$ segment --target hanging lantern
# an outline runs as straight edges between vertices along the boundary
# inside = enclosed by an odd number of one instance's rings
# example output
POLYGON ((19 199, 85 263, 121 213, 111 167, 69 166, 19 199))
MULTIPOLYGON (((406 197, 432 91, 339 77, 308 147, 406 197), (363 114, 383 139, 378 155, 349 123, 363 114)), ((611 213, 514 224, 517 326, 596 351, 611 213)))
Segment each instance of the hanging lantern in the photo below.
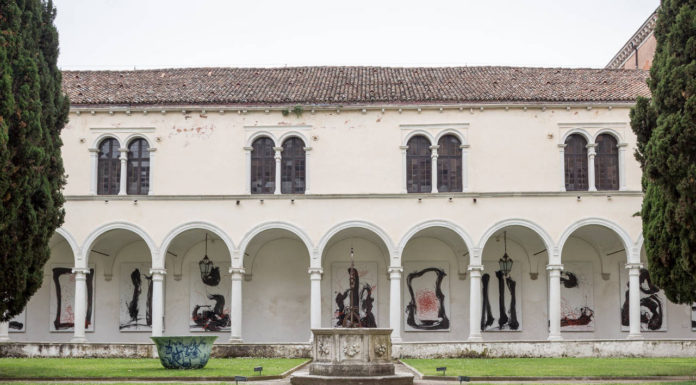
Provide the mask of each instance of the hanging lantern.
POLYGON ((500 260, 499 259, 499 264, 500 270, 503 274, 503 275, 507 277, 511 271, 513 264, 513 260, 508 256, 507 251, 506 236, 506 232, 504 232, 504 254, 500 260))
POLYGON ((202 276, 204 276, 204 277, 209 275, 214 265, 212 261, 208 258, 207 253, 207 248, 208 236, 206 232, 205 243, 205 253, 204 258, 200 261, 199 262, 199 268, 202 276))

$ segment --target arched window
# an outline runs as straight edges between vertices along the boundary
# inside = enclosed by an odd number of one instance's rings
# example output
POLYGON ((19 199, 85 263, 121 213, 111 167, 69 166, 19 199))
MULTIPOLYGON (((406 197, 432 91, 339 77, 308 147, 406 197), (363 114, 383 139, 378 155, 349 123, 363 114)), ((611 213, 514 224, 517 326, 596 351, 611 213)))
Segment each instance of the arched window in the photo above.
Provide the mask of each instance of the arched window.
POLYGON ((566 146, 564 153, 565 167, 565 185, 566 191, 584 191, 588 190, 588 166, 587 143, 586 139, 582 135, 574 134, 568 137, 565 142, 566 146))
POLYGON ((275 191, 275 158, 274 143, 272 139, 265 137, 254 140, 252 145, 251 160, 251 194, 273 194, 275 191))
POLYGON ((619 190, 619 185, 618 149, 616 138, 609 134, 600 134, 596 140, 595 173, 595 182, 597 190, 619 190))
POLYGON ((414 136, 407 143, 408 146, 406 159, 407 173, 407 191, 410 193, 430 193, 432 190, 431 186, 432 180, 432 175, 431 152, 430 148, 431 144, 429 140, 422 136, 414 136))
POLYGON ((283 147, 281 165, 281 193, 286 194, 303 194, 305 191, 305 156, 304 143, 300 138, 292 137, 283 142, 282 147, 283 147))
POLYGON ((150 157, 149 152, 149 144, 145 139, 139 138, 130 142, 128 149, 127 172, 127 194, 140 195, 147 195, 149 190, 150 157))
POLYGON ((438 142, 437 179, 438 192, 462 192, 462 156, 461 143, 457 137, 453 135, 444 135, 438 142))
POLYGON ((113 138, 106 138, 99 144, 98 163, 98 175, 97 194, 102 195, 115 195, 119 193, 120 183, 120 171, 121 171, 119 155, 119 142, 113 138))

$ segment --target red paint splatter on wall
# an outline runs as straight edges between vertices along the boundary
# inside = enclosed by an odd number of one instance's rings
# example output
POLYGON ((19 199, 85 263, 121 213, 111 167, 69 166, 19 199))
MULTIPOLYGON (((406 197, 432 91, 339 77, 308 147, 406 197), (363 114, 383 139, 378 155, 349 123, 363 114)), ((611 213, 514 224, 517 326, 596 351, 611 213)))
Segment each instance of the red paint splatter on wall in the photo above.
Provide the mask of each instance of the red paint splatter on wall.
POLYGON ((421 289, 416 294, 417 314, 418 318, 425 320, 433 320, 438 318, 438 313, 439 301, 434 291, 427 289, 421 289))

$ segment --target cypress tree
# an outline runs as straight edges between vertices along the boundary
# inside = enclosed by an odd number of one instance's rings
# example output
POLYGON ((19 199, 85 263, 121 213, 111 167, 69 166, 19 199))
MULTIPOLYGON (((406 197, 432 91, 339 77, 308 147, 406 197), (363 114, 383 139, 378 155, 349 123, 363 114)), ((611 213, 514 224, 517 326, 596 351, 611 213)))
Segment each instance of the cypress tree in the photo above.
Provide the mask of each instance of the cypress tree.
POLYGON ((688 303, 696 301, 696 0, 663 0, 659 12, 655 32, 657 47, 648 82, 652 95, 651 99, 639 99, 637 104, 631 112, 631 125, 637 137, 638 145, 636 156, 643 169, 643 180, 644 198, 641 213, 643 225, 644 244, 652 280, 663 289, 670 300, 676 303, 688 303))
POLYGON ((56 11, 51 1, 33 0, 0 0, 0 202, 0 321, 6 321, 21 312, 29 299, 41 285, 44 265, 50 256, 48 243, 55 230, 62 224, 64 218, 62 189, 65 179, 60 150, 61 144, 60 133, 67 121, 69 102, 61 87, 61 73, 57 67, 58 37, 54 22, 56 11))

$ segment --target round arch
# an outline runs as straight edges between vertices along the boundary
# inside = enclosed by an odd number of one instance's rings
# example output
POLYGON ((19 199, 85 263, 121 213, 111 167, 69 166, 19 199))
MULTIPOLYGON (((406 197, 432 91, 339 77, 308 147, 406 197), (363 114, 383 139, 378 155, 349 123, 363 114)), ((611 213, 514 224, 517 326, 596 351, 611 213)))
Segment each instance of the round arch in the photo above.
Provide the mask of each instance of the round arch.
MULTIPOLYGON (((507 219, 496 223, 492 226, 484 233, 479 242, 478 247, 482 251, 491 236, 492 236, 497 232, 505 227, 516 226, 524 227, 536 233, 542 240, 547 250, 550 260, 554 254, 552 251, 554 250, 554 244, 552 239, 546 231, 539 225, 531 221, 524 219, 514 218, 516 219, 507 219)), ((477 258, 481 258, 480 254, 477 258)), ((477 263, 481 263, 480 259, 477 263)))
POLYGON ((143 139, 148 143, 148 147, 151 149, 154 147, 152 142, 149 137, 143 134, 139 133, 135 133, 130 135, 125 139, 124 144, 125 142, 125 147, 128 148, 128 147, 133 140, 138 139, 143 139))
POLYGON ((592 143, 596 143, 597 138, 601 135, 606 134, 613 136, 616 140, 618 145, 624 142, 622 137, 619 132, 613 129, 609 128, 603 128, 595 133, 594 137, 592 139, 592 143))
POLYGON ((286 140, 294 137, 299 139, 303 141, 304 145, 304 147, 309 147, 309 142, 305 136, 305 135, 300 132, 296 131, 290 131, 281 135, 277 142, 278 146, 282 146, 283 144, 286 140))
MULTIPOLYGON (((234 244, 227 234, 218 226, 211 223, 200 221, 195 221, 182 224, 170 231, 162 243, 160 250, 162 255, 157 257, 157 266, 160 268, 164 268, 165 257, 164 257, 171 243, 176 237, 184 232, 191 230, 205 230, 215 234, 222 239, 228 249, 230 256, 233 258, 235 250, 236 250, 234 244)), ((230 262, 234 265, 234 260, 230 262)))
POLYGON ((429 140, 430 144, 433 145, 437 144, 434 137, 428 132, 423 130, 416 130, 409 132, 404 138, 402 144, 402 146, 407 146, 410 139, 416 136, 422 136, 429 140))
POLYGON ((564 245, 573 232, 584 226, 595 225, 601 226, 609 229, 619 236, 625 248, 628 262, 631 262, 634 257, 633 246, 634 245, 628 233, 621 227, 615 223, 606 219, 600 218, 586 218, 577 221, 567 227, 561 236, 558 242, 558 249, 560 253, 562 253, 564 245))
POLYGON ((55 230, 55 234, 56 233, 63 237, 70 247, 73 253, 73 258, 76 266, 79 258, 81 258, 81 250, 75 239, 68 231, 61 227, 55 230))
POLYGON ((474 246, 473 241, 469 235, 461 228, 457 225, 451 222, 443 220, 429 220, 419 223, 408 230, 399 243, 397 251, 400 253, 403 252, 404 248, 414 235, 421 231, 429 228, 438 227, 449 229, 456 233, 464 243, 470 252, 474 246))
POLYGON ((586 140, 588 144, 594 143, 594 138, 589 133, 589 132, 584 129, 580 128, 575 128, 565 133, 560 139, 559 144, 565 144, 568 138, 572 135, 576 134, 580 135, 586 140))
MULTIPOLYGON (((394 249, 392 241, 385 231, 379 227, 369 222, 360 220, 349 221, 343 222, 329 229, 321 239, 317 247, 316 251, 319 258, 313 259, 313 261, 317 261, 318 266, 311 266, 314 267, 321 267, 325 249, 329 242, 335 235, 344 230, 352 228, 359 228, 367 230, 373 233, 379 237, 387 248, 387 252, 391 253, 394 249)), ((387 255, 387 259, 390 263, 391 256, 387 255)))
POLYGON ((124 148, 122 140, 117 136, 113 134, 109 133, 105 133, 100 135, 96 138, 92 144, 92 148, 94 148, 98 149, 102 141, 106 139, 114 139, 118 142, 119 148, 124 148))
POLYGON ((266 137, 272 140, 274 144, 274 148, 278 146, 278 141, 277 139, 271 132, 267 131, 257 131, 259 132, 255 132, 251 135, 249 137, 247 141, 247 147, 252 147, 254 141, 262 137, 266 137))
POLYGON ((240 267, 244 265, 244 254, 249 244, 254 238, 256 236, 264 231, 277 229, 289 231, 298 237, 305 245, 310 256, 310 266, 314 249, 310 238, 302 229, 295 225, 290 223, 279 221, 275 221, 271 222, 267 222, 256 226, 246 233, 240 242, 239 251, 242 255, 240 267))
POLYGON ((434 139, 434 144, 437 145, 442 137, 449 135, 455 136, 460 142, 461 146, 467 144, 465 139, 463 135, 461 133, 454 129, 449 128, 443 130, 438 133, 434 139))
POLYGON ((88 259, 89 253, 95 241, 103 234, 109 231, 118 229, 130 231, 138 235, 146 244, 151 253, 151 257, 154 261, 158 254, 158 250, 152 238, 140 227, 134 224, 126 222, 113 222, 101 226, 96 229, 88 236, 83 244, 82 252, 79 258, 79 267, 87 267, 89 258, 88 259))

